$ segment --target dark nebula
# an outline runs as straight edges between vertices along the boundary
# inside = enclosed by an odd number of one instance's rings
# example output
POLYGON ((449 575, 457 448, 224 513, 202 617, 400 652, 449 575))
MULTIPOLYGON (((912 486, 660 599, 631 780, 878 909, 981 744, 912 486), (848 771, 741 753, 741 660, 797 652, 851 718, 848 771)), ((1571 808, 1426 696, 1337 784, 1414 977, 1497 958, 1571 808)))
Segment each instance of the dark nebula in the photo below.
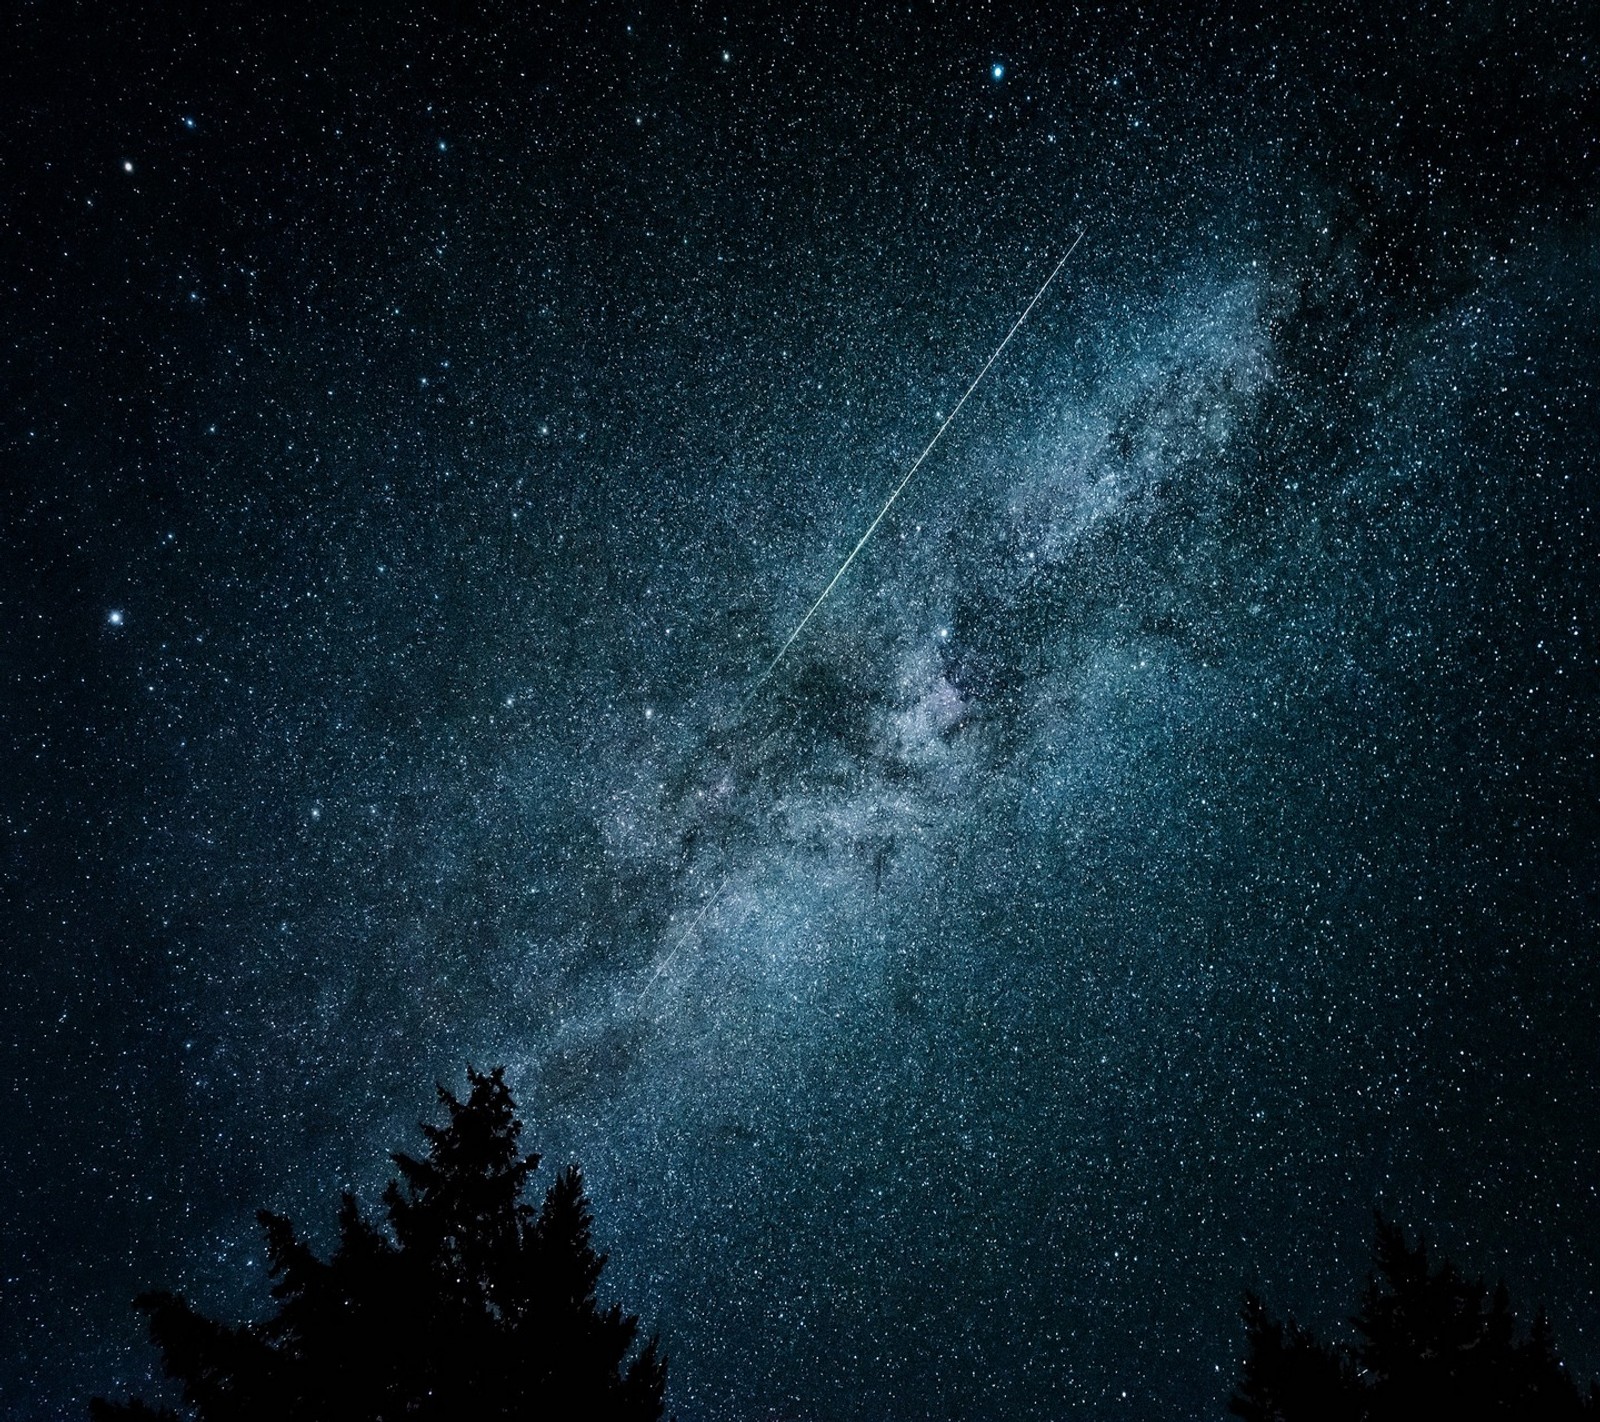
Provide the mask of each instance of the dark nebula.
POLYGON ((75 1416, 88 1394, 155 1387, 132 1294, 159 1285, 240 1317, 263 1300, 261 1205, 326 1241, 338 1188, 373 1196, 443 1082, 504 1062, 539 1150, 585 1165, 614 1292, 664 1335, 680 1419, 1220 1417, 1240 1359, 1245 1287, 1333 1332, 1368 1256, 1374 1207, 1550 1315, 1578 1376, 1600 1373, 1600 528, 1600 7, 1345 5, 1315 23, 1240 6, 1041 8, 1031 20, 916 1, 877 18, 657 6, 269 8, 22 4, 6 22, 0 608, 4 1135, 0 1230, 0 1417, 75 1416), (775 675, 749 689, 1081 226, 1084 242, 775 675))

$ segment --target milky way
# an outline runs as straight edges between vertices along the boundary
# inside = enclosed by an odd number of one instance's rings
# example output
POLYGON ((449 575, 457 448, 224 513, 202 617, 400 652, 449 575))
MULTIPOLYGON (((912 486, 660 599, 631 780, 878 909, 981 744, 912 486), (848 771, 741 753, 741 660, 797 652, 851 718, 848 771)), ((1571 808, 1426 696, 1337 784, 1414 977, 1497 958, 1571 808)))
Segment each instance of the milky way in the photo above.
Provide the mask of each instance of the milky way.
POLYGON ((626 9, 439 22, 413 10, 303 24, 254 10, 193 30, 152 18, 31 17, 15 25, 6 144, 18 279, 8 294, 4 600, 7 1158, 0 1240, 0 1409, 21 1420, 153 1380, 131 1295, 158 1284, 240 1317, 264 1298, 256 1208, 284 1210, 325 1240, 339 1187, 372 1197, 442 1081, 503 1061, 540 1150, 587 1168, 613 1293, 663 1332, 679 1418, 1221 1416, 1237 1363, 1246 1286, 1322 1326, 1349 1312, 1377 1208, 1549 1310, 1579 1375, 1600 1372, 1596 540, 1599 48, 1591 6, 1496 18, 1352 13, 1337 29, 1235 18, 956 20, 921 6, 890 21, 685 18, 626 9), (750 690, 1080 227, 1084 242, 781 663, 750 690))

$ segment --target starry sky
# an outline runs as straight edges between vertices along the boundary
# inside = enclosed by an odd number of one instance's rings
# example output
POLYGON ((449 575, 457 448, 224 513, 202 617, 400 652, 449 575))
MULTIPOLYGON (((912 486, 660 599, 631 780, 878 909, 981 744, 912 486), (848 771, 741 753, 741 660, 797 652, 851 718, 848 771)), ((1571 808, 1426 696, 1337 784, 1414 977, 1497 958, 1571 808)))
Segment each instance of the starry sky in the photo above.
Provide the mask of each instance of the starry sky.
POLYGON ((1600 1372, 1600 561, 1600 11, 1590 4, 1341 5, 1317 20, 1244 5, 1010 8, 914 2, 876 11, 696 6, 183 7, 24 2, 4 20, 0 541, 0 1067, 0 1418, 72 1415, 90 1393, 153 1386, 134 1292, 161 1284, 236 1318, 265 1301, 257 1207, 284 1210, 325 1243, 339 1188, 373 1197, 443 1082, 504 1062, 539 1149, 586 1165, 613 1293, 663 1333, 682 1422, 1221 1416, 1240 1352, 1244 1288, 1327 1328, 1353 1307, 1377 1207, 1550 1314, 1577 1374, 1600 1372), (1080 229, 1080 246, 774 675, 758 677, 1080 229))

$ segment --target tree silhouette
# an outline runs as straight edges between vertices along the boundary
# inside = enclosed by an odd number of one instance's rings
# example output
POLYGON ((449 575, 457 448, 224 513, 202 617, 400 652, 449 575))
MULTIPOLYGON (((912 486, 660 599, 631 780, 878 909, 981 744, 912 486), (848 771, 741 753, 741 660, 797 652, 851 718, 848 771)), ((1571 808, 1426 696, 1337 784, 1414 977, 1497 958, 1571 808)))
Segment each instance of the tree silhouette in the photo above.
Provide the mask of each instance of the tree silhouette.
MULTIPOLYGON (((401 1181, 391 1181, 383 1196, 389 1234, 371 1223, 348 1192, 340 1200, 338 1246, 325 1262, 299 1240, 287 1218, 261 1211, 277 1312, 263 1323, 235 1327, 206 1318, 178 1295, 154 1291, 137 1299, 166 1367, 199 1422, 527 1418, 572 1413, 609 1422, 656 1422, 662 1411, 666 1365, 653 1338, 629 1360, 638 1332, 638 1318, 598 1304, 597 1284, 606 1260, 593 1249, 591 1212, 576 1165, 559 1173, 537 1214, 522 1196, 540 1157, 518 1154, 521 1128, 502 1070, 468 1073, 471 1089, 464 1103, 440 1087, 447 1124, 421 1126, 429 1146, 426 1159, 394 1154, 401 1181)), ((155 1411, 142 1402, 110 1403, 96 1398, 89 1407, 93 1422, 176 1422, 176 1413, 155 1411)))
POLYGON ((1374 1252, 1375 1266, 1353 1324, 1359 1339, 1350 1347, 1323 1344, 1291 1318, 1284 1323, 1271 1318, 1259 1297, 1247 1295, 1243 1309, 1248 1351, 1229 1409, 1247 1422, 1386 1422, 1431 1417, 1515 1419, 1540 1422, 1600 1416, 1600 1393, 1592 1385, 1586 1405, 1555 1351, 1549 1322, 1541 1309, 1526 1337, 1521 1336, 1503 1284, 1490 1293, 1480 1281, 1467 1280, 1449 1260, 1433 1268, 1423 1239, 1412 1249, 1401 1230, 1379 1217, 1374 1252))

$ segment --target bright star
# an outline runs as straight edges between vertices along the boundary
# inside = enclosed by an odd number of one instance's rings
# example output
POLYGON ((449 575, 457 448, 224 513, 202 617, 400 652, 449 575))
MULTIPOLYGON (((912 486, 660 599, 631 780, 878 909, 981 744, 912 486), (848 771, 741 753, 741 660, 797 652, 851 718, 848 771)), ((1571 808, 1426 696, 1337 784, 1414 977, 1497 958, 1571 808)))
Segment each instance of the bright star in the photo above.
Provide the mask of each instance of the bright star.
POLYGON ((108 613, 107 618, 108 624, 114 627, 121 627, 124 623, 124 614, 122 610, 118 609, 113 609, 108 613))

